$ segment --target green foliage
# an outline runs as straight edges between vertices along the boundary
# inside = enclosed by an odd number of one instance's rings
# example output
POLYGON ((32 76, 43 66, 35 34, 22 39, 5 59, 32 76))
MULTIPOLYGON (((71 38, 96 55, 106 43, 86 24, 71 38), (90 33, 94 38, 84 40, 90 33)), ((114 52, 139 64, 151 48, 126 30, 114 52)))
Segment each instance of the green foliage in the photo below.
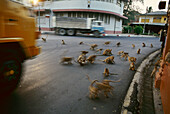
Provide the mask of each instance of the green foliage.
POLYGON ((141 10, 139 6, 134 5, 134 2, 139 2, 143 3, 144 0, 128 0, 128 2, 125 2, 124 7, 123 15, 129 18, 127 20, 123 20, 123 25, 129 25, 127 24, 133 21, 135 21, 135 15, 136 17, 139 13, 140 15, 139 10, 141 10))
POLYGON ((143 30, 142 26, 135 26, 134 31, 136 34, 140 34, 144 31, 143 30))
POLYGON ((130 26, 126 26, 124 27, 123 28, 123 33, 131 33, 132 29, 132 27, 130 26))

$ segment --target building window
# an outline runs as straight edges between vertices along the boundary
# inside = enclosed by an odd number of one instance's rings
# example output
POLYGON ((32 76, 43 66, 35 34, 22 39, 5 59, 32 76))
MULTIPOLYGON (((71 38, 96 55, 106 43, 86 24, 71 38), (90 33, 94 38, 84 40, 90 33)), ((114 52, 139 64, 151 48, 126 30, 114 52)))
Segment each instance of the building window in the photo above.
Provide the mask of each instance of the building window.
POLYGON ((60 13, 60 17, 63 17, 65 15, 62 13, 60 13))
POLYGON ((73 15, 73 17, 76 17, 76 12, 74 12, 73 15))
POLYGON ((83 13, 83 18, 87 18, 87 13, 83 13))
POLYGON ((89 13, 89 18, 93 18, 93 13, 89 13))
POLYGON ((77 13, 77 17, 80 18, 81 18, 81 13, 77 13))
POLYGON ((99 18, 99 14, 97 12, 94 16, 97 21, 99 18))
POLYGON ((117 0, 117 4, 121 7, 121 0, 117 0))
POLYGON ((103 21, 103 14, 100 14, 100 20, 103 21))
POLYGON ((68 15, 68 17, 71 17, 71 12, 69 12, 68 15))

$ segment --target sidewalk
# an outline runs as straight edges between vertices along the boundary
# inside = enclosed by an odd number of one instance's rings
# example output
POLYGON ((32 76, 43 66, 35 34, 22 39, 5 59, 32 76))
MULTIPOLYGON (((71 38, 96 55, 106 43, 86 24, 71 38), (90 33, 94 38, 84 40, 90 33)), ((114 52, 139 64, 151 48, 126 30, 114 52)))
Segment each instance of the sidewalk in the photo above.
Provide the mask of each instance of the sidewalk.
POLYGON ((159 90, 154 87, 154 78, 156 77, 152 77, 150 76, 153 69, 155 63, 159 58, 160 50, 158 50, 148 56, 142 63, 138 68, 131 83, 126 96, 124 100, 124 103, 122 107, 121 114, 142 114, 163 114, 163 110, 161 100, 160 94, 159 90))
MULTIPOLYGON (((157 37, 152 35, 134 35, 134 34, 104 34, 104 36, 113 36, 113 37, 157 37)), ((55 31, 41 31, 42 34, 55 34, 55 31)), ((87 34, 85 36, 92 36, 92 34, 88 35, 87 34)), ((84 35, 83 36, 84 36, 84 35)))

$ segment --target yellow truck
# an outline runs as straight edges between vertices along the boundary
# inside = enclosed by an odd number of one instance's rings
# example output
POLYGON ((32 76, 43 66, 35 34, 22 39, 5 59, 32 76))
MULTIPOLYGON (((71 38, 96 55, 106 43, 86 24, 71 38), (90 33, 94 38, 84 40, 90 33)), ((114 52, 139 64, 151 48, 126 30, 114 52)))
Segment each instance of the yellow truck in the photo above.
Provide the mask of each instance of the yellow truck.
POLYGON ((30 10, 22 4, 11 0, 0 0, 0 96, 5 93, 11 92, 12 91, 16 88, 20 81, 22 74, 23 61, 31 58, 39 54, 40 52, 40 47, 36 46, 36 41, 39 37, 40 32, 36 32, 36 25, 35 20, 31 15, 30 10))

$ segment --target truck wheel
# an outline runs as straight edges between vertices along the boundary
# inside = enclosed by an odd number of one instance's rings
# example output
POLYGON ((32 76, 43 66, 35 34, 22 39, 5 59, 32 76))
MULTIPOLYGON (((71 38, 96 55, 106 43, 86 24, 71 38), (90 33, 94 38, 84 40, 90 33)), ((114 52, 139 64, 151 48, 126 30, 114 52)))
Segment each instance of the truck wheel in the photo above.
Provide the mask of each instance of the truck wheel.
POLYGON ((59 34, 63 36, 66 35, 66 30, 64 29, 59 29, 59 34))
POLYGON ((75 30, 71 29, 69 29, 68 31, 67 29, 67 33, 70 37, 71 36, 75 35, 75 30))
POLYGON ((13 91, 18 85, 20 81, 22 72, 22 63, 15 54, 11 53, 6 54, 2 53, 0 54, 2 54, 0 61, 0 88, 2 88, 1 92, 0 90, 0 95, 7 95, 13 91))
POLYGON ((95 37, 100 37, 100 35, 99 31, 94 31, 93 33, 95 37))

